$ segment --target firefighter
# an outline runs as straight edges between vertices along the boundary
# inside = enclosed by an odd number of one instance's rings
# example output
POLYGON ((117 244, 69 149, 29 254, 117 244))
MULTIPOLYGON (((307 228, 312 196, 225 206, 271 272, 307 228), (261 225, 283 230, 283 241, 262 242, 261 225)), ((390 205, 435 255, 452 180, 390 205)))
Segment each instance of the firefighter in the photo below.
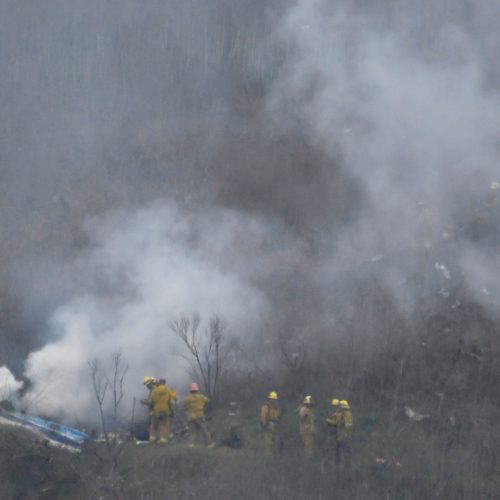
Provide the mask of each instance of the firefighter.
POLYGON ((148 417, 149 415, 149 439, 152 443, 156 441, 156 436, 155 429, 153 425, 153 412, 152 407, 151 394, 153 390, 157 385, 157 381, 154 377, 146 376, 143 381, 144 386, 148 389, 149 393, 147 398, 141 400, 141 404, 146 405, 149 410, 148 417))
POLYGON ((209 398, 199 392, 199 388, 196 382, 190 383, 190 394, 184 399, 184 405, 187 415, 189 433, 188 438, 188 447, 194 447, 198 437, 202 434, 206 446, 211 447, 215 446, 207 426, 205 418, 205 405, 209 402, 209 398))
POLYGON ((315 419, 313 408, 313 401, 311 395, 306 395, 302 404, 299 409, 299 427, 304 449, 304 455, 309 458, 314 454, 315 419))
POLYGON ((167 443, 171 433, 171 424, 172 414, 173 396, 172 392, 166 385, 165 379, 159 379, 156 386, 152 391, 149 399, 150 399, 152 407, 152 433, 150 433, 150 441, 155 441, 162 444, 167 443))
POLYGON ((336 398, 331 400, 331 406, 332 408, 330 416, 325 420, 328 426, 327 447, 327 452, 329 459, 333 461, 334 456, 337 443, 337 437, 338 423, 341 417, 340 404, 340 400, 336 398))
MULTIPOLYGON (((349 466, 351 458, 351 444, 353 420, 351 409, 347 400, 339 400, 338 405, 338 409, 334 410, 333 414, 326 420, 331 429, 331 435, 335 452, 335 463, 337 466, 344 465, 349 466)), ((333 402, 337 400, 332 400, 332 405, 334 407, 333 402)))
POLYGON ((278 430, 281 414, 278 403, 278 395, 276 391, 272 391, 268 394, 268 398, 261 408, 260 418, 262 427, 264 434, 264 439, 266 454, 270 455, 279 452, 282 446, 282 442, 278 430))
POLYGON ((329 430, 329 434, 328 432, 329 437, 334 439, 336 438, 337 424, 339 418, 341 413, 340 410, 340 400, 336 398, 331 400, 332 412, 330 416, 326 420, 329 430))
POLYGON ((177 411, 177 391, 169 387, 167 387, 170 393, 170 399, 169 403, 170 411, 170 418, 167 425, 168 425, 169 433, 168 437, 169 439, 173 439, 174 435, 172 428, 172 426, 173 420, 177 411))

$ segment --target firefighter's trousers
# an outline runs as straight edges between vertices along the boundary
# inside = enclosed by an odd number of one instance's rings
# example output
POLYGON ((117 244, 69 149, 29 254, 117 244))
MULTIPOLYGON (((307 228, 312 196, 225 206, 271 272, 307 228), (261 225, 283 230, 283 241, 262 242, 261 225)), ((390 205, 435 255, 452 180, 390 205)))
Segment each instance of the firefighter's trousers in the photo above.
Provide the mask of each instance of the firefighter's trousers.
POLYGON ((189 428, 188 443, 191 445, 193 445, 200 441, 200 438, 203 438, 205 445, 208 446, 213 444, 212 438, 208 429, 207 424, 205 418, 201 417, 188 421, 188 430, 189 428))
POLYGON ((151 417, 150 431, 149 436, 149 440, 154 442, 157 441, 163 443, 167 442, 171 434, 171 416, 164 413, 161 413, 156 415, 154 413, 151 417))

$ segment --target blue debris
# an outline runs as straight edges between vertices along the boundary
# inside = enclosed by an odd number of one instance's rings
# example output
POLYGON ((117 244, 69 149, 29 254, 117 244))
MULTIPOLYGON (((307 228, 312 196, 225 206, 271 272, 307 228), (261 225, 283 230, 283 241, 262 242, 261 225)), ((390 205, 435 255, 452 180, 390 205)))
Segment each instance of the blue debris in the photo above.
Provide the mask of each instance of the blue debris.
POLYGON ((8 412, 0 409, 0 417, 26 428, 34 430, 42 434, 52 441, 73 448, 79 448, 84 443, 90 440, 90 436, 84 432, 61 424, 27 414, 16 412, 8 412))

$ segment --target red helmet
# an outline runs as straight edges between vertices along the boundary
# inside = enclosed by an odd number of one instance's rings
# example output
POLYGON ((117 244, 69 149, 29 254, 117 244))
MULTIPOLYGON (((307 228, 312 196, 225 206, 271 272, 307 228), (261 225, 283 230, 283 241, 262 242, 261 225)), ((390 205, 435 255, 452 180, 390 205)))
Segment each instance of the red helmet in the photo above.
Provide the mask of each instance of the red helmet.
POLYGON ((192 382, 190 385, 190 392, 198 392, 199 390, 199 388, 196 382, 192 382))

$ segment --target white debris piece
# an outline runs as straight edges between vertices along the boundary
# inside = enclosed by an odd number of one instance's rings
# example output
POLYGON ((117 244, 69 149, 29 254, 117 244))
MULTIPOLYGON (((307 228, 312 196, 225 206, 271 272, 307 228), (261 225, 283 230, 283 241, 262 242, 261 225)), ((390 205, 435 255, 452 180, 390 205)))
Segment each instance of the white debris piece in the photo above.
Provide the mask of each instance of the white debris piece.
POLYGON ((430 241, 426 241, 424 245, 424 246, 426 249, 430 249, 432 246, 430 241))
POLYGON ((447 298, 450 296, 450 292, 447 290, 443 288, 441 288, 438 292, 442 297, 447 298))
POLYGON ((240 407, 238 402, 231 401, 229 404, 230 408, 230 411, 228 412, 228 416, 234 417, 238 417, 240 413, 240 407))
POLYGON ((451 308, 454 309, 458 308, 461 304, 461 302, 457 299, 453 305, 452 304, 451 308))
POLYGON ((490 187, 492 190, 496 190, 500 188, 500 184, 497 180, 491 182, 490 187))
POLYGON ((483 288, 482 291, 482 293, 488 296, 490 295, 489 291, 485 288, 483 288))
POLYGON ((444 277, 449 280, 451 277, 451 275, 447 267, 444 265, 437 262, 435 264, 435 269, 443 274, 444 277))
POLYGON ((381 254, 379 254, 374 256, 369 260, 374 263, 379 261, 385 256, 381 254))
POLYGON ((416 412, 406 405, 404 408, 405 414, 407 417, 414 421, 421 421, 427 419, 431 417, 429 414, 421 414, 416 412))
POLYGON ((122 437, 119 434, 115 433, 108 433, 107 437, 106 439, 106 435, 102 434, 101 434, 93 441, 95 442, 99 442, 103 443, 110 442, 117 444, 121 444, 123 441, 122 437))

